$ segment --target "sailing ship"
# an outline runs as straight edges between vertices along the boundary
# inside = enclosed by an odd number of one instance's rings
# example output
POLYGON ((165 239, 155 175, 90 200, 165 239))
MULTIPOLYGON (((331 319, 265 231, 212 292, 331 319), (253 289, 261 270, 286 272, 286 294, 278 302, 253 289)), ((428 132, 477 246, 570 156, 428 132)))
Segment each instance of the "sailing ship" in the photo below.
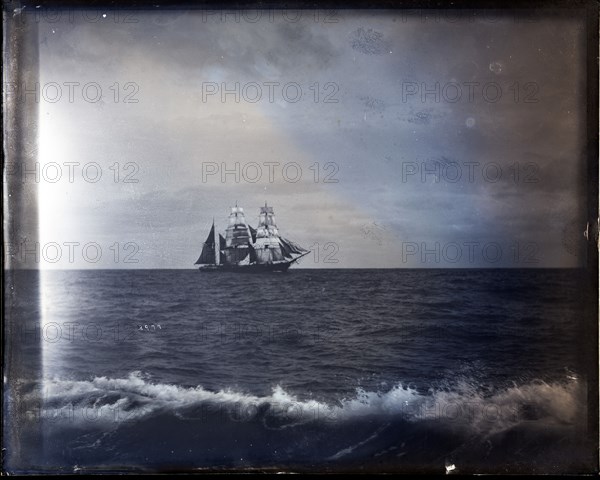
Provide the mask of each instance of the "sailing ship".
POLYGON ((222 271, 259 273, 257 272, 286 272, 291 265, 310 252, 291 241, 280 236, 273 209, 265 201, 265 206, 260 208, 259 222, 256 229, 247 224, 243 208, 238 206, 232 207, 229 217, 229 223, 225 232, 225 237, 215 231, 214 218, 210 232, 203 245, 202 251, 195 265, 200 265, 199 270, 209 272, 222 271))

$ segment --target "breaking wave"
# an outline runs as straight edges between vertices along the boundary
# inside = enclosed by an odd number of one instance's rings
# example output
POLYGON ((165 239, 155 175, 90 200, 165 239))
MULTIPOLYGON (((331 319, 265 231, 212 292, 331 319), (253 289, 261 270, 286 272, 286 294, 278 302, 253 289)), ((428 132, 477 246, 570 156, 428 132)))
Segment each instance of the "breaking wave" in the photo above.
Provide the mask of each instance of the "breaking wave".
POLYGON ((213 392, 199 386, 191 388, 169 384, 153 383, 140 372, 133 372, 126 378, 97 377, 90 381, 53 379, 45 381, 42 394, 38 393, 38 408, 32 408, 30 414, 39 416, 46 421, 94 422, 98 424, 136 422, 156 414, 172 414, 183 420, 227 418, 237 422, 261 421, 266 427, 279 429, 312 422, 344 423, 354 419, 371 417, 404 419, 409 422, 438 422, 468 429, 478 434, 494 434, 511 428, 523 422, 543 422, 547 424, 570 425, 585 417, 585 383, 571 375, 561 382, 548 383, 540 380, 506 388, 483 392, 467 380, 459 381, 450 388, 442 388, 423 393, 399 383, 387 391, 367 391, 358 389, 353 396, 330 403, 309 399, 301 399, 276 385, 270 395, 258 396, 227 389, 213 392))

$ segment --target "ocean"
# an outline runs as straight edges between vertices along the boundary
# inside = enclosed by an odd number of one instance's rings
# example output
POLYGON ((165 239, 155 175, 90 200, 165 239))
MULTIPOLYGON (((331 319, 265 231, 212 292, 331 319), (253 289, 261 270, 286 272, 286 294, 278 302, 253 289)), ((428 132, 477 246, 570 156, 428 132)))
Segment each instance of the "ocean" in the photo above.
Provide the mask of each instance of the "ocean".
MULTIPOLYGON (((150 471, 173 472, 205 470, 444 472, 526 472, 545 473, 594 471, 598 459, 588 432, 588 374, 594 367, 586 347, 586 270, 396 270, 292 270, 285 274, 200 273, 196 270, 85 270, 73 271, 13 272, 10 281, 39 287, 39 298, 24 299, 7 314, 36 319, 39 325, 18 330, 17 335, 39 359, 39 380, 24 388, 16 418, 21 446, 13 471, 90 472, 150 471)), ((9 390, 4 402, 15 404, 9 390)), ((10 466, 12 452, 9 441, 7 459, 10 466)))

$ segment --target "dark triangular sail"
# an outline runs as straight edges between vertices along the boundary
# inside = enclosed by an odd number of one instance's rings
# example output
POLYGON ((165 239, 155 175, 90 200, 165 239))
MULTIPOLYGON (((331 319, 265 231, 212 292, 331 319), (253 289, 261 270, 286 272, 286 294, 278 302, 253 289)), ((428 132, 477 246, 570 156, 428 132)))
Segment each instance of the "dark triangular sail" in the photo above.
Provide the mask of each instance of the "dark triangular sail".
POLYGON ((252 242, 252 243, 256 243, 257 230, 252 227, 253 226, 248 225, 251 234, 252 242))
POLYGON ((281 245, 281 251, 284 257, 288 259, 289 259, 293 258, 292 253, 293 253, 287 244, 282 241, 282 239, 280 239, 281 245))
POLYGON ((215 248, 214 231, 214 222, 208 236, 205 242, 200 256, 194 264, 215 264, 216 262, 215 248))
POLYGON ((282 237, 280 239, 281 242, 290 253, 298 254, 302 254, 307 252, 309 251, 301 247, 293 242, 282 237))
POLYGON ((224 265, 226 263, 225 258, 226 243, 226 239, 220 234, 219 235, 219 263, 220 265, 224 265))

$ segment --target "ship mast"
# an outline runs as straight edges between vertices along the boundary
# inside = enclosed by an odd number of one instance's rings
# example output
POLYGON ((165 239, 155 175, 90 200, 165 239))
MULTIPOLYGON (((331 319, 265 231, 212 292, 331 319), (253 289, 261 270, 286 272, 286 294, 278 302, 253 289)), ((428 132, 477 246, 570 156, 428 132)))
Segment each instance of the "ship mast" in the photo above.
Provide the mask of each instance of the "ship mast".
POLYGON ((213 219, 213 223, 214 239, 215 259, 215 265, 219 265, 220 261, 220 244, 217 231, 214 228, 214 216, 213 219))
POLYGON ((259 223, 256 232, 256 241, 254 246, 257 253, 257 263, 262 264, 270 264, 283 261, 284 257, 279 239, 279 234, 277 226, 275 222, 273 207, 269 207, 265 201, 265 206, 260 208, 259 223))
POLYGON ((251 236, 246 222, 243 208, 238 206, 236 201, 236 206, 231 208, 231 212, 229 216, 229 224, 226 230, 225 235, 226 246, 224 252, 224 263, 231 264, 239 264, 245 260, 249 253, 248 246, 251 236))
MULTIPOLYGON (((297 244, 281 236, 275 220, 274 210, 265 201, 265 206, 260 208, 259 222, 256 230, 246 223, 244 211, 237 203, 232 207, 229 217, 229 223, 224 236, 218 233, 215 228, 215 222, 213 217, 211 229, 203 245, 202 252, 195 264, 218 266, 226 268, 236 267, 243 268, 247 267, 265 269, 269 271, 286 271, 291 264, 308 254, 309 250, 304 249, 297 244)), ((211 266, 208 270, 215 270, 211 266)))

